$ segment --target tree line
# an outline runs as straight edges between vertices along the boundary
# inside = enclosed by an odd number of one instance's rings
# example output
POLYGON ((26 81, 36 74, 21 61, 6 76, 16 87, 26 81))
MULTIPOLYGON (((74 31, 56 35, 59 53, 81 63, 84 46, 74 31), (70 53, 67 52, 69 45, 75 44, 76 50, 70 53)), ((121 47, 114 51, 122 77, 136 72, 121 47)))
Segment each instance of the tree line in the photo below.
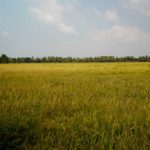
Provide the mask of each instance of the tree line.
POLYGON ((89 57, 79 58, 67 57, 63 58, 65 57, 55 57, 51 56, 39 58, 38 57, 34 58, 36 57, 20 57, 14 58, 6 56, 8 55, 2 54, 0 57, 0 63, 53 63, 70 62, 150 62, 150 56, 141 56, 137 57, 131 56, 119 57, 109 56, 105 56, 89 57))

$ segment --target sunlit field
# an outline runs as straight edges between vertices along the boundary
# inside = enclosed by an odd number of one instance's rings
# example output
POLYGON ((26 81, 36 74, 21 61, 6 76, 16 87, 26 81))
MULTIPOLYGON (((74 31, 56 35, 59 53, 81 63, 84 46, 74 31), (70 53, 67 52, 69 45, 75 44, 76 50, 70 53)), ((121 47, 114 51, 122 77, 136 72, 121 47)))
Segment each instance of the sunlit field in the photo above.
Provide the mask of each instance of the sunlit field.
POLYGON ((7 149, 12 150, 22 149, 29 150, 113 150, 150 150, 150 63, 72 63, 50 64, 46 64, 1 64, 0 67, 0 149, 3 150, 7 149))

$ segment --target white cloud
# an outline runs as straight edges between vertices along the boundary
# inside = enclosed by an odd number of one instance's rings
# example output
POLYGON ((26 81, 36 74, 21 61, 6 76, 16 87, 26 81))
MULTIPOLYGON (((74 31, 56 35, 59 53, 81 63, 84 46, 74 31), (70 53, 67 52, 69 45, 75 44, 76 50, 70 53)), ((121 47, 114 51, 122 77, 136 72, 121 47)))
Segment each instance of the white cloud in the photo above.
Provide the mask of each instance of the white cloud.
POLYGON ((71 4, 59 4, 61 3, 57 0, 43 0, 45 1, 39 0, 34 0, 30 9, 31 12, 33 16, 37 18, 39 20, 45 23, 47 23, 51 25, 54 25, 58 27, 60 31, 68 33, 76 33, 75 29, 72 27, 65 24, 63 20, 64 15, 66 15, 66 13, 70 12, 73 8, 71 4))
POLYGON ((132 55, 136 56, 149 54, 150 40, 150 33, 147 33, 143 31, 136 27, 128 26, 122 26, 116 25, 109 29, 105 30, 101 30, 99 29, 91 31, 88 33, 84 35, 84 37, 77 40, 69 41, 71 42, 65 41, 63 44, 59 45, 59 44, 54 46, 56 50, 57 49, 62 49, 64 55, 67 56, 83 56, 81 57, 89 56, 93 56, 110 55, 119 56, 128 55, 132 55))
POLYGON ((71 33, 76 33, 75 29, 71 26, 67 26, 63 23, 58 23, 60 24, 57 24, 59 28, 62 32, 65 32, 68 33, 66 32, 71 33))
POLYGON ((110 50, 114 51, 119 50, 117 51, 126 50, 142 50, 143 48, 148 49, 149 49, 150 45, 149 40, 150 42, 150 34, 140 30, 140 29, 136 27, 120 26, 116 25, 118 26, 114 26, 110 29, 106 30, 95 30, 91 32, 87 33, 89 38, 87 43, 91 43, 93 49, 106 50, 110 50))
POLYGON ((120 18, 118 13, 117 10, 113 9, 107 10, 107 11, 103 13, 96 8, 93 8, 94 13, 98 16, 101 17, 102 17, 107 20, 113 22, 115 22, 119 20, 119 18, 120 18))
POLYGON ((113 9, 106 11, 106 15, 105 13, 106 18, 110 21, 118 21, 119 20, 119 16, 117 11, 114 9, 113 9))
POLYGON ((6 31, 1 31, 1 33, 2 35, 7 37, 10 36, 10 35, 11 34, 6 31))
POLYGON ((150 17, 150 0, 123 0, 126 7, 130 7, 139 11, 143 14, 149 17, 150 17))
POLYGON ((142 33, 138 28, 134 27, 126 27, 115 25, 117 26, 113 26, 111 29, 107 30, 105 30, 95 31, 97 32, 93 34, 93 37, 96 39, 110 39, 114 40, 113 39, 124 42, 132 42, 137 40, 142 34, 142 33))
POLYGON ((57 19, 53 16, 47 12, 41 10, 41 9, 34 7, 33 7, 30 9, 34 16, 40 20, 46 23, 56 23, 57 21, 57 19))

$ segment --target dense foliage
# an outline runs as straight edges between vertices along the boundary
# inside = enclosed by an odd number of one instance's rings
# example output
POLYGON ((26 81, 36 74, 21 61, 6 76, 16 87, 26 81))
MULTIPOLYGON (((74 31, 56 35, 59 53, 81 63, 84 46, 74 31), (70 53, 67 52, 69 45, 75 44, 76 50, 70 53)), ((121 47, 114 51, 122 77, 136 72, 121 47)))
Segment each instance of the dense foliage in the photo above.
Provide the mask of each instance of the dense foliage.
POLYGON ((128 56, 122 57, 106 56, 90 57, 78 58, 68 57, 62 58, 64 57, 54 57, 52 56, 39 58, 29 57, 22 57, 14 58, 10 58, 4 54, 3 53, 0 57, 0 63, 49 63, 47 62, 51 63, 54 62, 52 63, 69 62, 150 62, 150 56, 142 56, 138 57, 128 56))

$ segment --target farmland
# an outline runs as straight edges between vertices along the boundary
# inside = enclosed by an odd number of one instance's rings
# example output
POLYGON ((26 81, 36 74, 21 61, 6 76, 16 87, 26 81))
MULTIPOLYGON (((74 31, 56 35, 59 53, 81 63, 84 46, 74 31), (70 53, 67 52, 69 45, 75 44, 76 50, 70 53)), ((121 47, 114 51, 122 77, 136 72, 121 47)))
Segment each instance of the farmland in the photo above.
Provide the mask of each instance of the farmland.
POLYGON ((59 63, 44 63, 38 64, 1 64, 0 67, 0 149, 50 150, 53 149, 64 150, 68 149, 75 150, 93 150, 97 149, 102 150, 149 150, 150 148, 150 63, 59 63))

